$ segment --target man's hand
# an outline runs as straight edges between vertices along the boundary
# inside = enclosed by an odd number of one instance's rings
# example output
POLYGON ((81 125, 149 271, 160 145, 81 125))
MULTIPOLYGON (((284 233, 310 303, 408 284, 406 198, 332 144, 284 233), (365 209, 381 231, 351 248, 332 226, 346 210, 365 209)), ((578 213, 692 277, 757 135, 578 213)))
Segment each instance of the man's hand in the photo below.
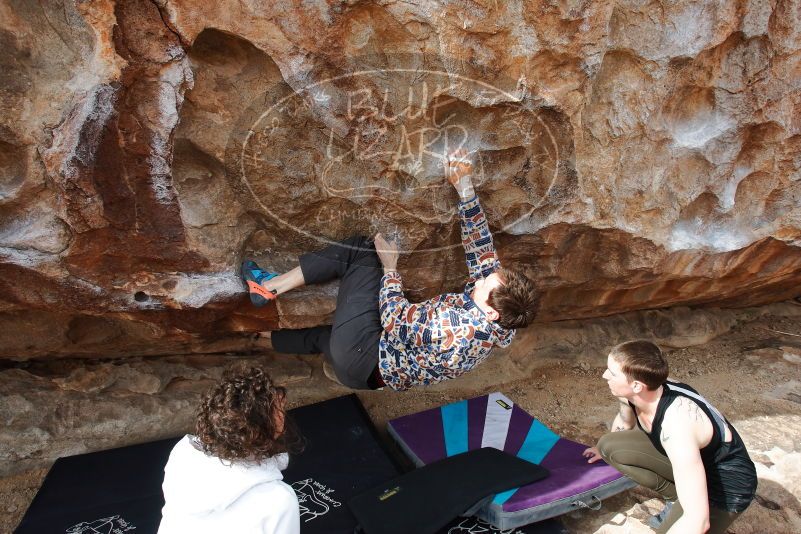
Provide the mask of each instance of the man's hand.
POLYGON ((582 454, 582 456, 588 459, 588 463, 593 463, 599 460, 602 460, 600 453, 596 447, 587 448, 582 454))
POLYGON ((389 243, 380 232, 375 235, 374 240, 376 251, 383 266, 385 273, 389 271, 396 271, 399 254, 397 243, 393 241, 389 243))
POLYGON ((447 162, 447 179, 454 187, 462 200, 468 200, 474 196, 474 192, 472 180, 473 165, 469 158, 466 150, 460 149, 448 155, 447 162))

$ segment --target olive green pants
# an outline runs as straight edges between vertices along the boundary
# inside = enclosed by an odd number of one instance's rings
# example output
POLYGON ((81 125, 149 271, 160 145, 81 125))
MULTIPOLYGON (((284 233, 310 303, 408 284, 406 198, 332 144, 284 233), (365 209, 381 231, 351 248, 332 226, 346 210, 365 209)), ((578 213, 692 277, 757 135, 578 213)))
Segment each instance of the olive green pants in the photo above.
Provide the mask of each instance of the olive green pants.
MULTIPOLYGON (((667 517, 657 530, 657 534, 665 534, 684 512, 677 497, 671 461, 656 449, 642 430, 633 429, 628 431, 615 432, 604 435, 598 442, 598 450, 605 461, 622 473, 639 484, 656 491, 666 500, 676 501, 667 517)), ((710 504, 709 508, 710 520, 710 528, 707 534, 724 534, 728 526, 737 518, 739 514, 714 507, 710 504)))

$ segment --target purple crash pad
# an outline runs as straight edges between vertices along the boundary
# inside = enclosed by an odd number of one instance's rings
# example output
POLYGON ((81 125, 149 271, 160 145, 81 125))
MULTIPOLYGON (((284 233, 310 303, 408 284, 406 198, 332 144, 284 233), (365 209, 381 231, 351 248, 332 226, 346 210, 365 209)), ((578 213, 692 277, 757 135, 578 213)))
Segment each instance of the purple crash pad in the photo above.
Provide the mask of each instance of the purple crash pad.
POLYGON ((557 435, 502 394, 497 392, 388 421, 388 430, 407 455, 419 466, 462 452, 482 447, 494 447, 541 465, 550 471, 550 476, 533 484, 499 494, 479 512, 478 516, 500 528, 512 528, 562 514, 578 508, 598 508, 602 499, 633 487, 634 483, 603 462, 588 464, 582 453, 588 446, 561 437, 557 435))

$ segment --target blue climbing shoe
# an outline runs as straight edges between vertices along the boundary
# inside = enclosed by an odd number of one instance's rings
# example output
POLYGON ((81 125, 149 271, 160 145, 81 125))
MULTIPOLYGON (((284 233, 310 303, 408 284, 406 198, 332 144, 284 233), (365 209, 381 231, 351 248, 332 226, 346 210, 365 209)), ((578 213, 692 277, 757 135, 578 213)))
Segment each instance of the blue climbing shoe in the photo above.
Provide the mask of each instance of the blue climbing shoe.
POLYGON ((275 299, 277 295, 276 292, 269 290, 262 286, 262 282, 267 281, 279 275, 275 273, 263 270, 252 260, 245 260, 241 266, 241 275, 245 282, 248 290, 251 302, 255 307, 262 307, 270 301, 275 299))

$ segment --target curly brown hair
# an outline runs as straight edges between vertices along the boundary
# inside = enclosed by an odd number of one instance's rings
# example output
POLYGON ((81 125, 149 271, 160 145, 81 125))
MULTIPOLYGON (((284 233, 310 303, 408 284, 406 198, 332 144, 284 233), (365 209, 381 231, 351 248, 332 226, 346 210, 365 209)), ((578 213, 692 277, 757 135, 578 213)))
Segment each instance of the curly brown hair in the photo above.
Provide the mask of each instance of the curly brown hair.
POLYGON ((487 303, 500 314, 496 322, 506 329, 515 329, 525 327, 533 321, 539 309, 539 293, 531 279, 521 269, 500 267, 496 272, 502 281, 502 285, 492 290, 488 297, 487 303))
POLYGON ((195 433, 200 446, 205 453, 227 461, 245 460, 258 462, 280 453, 299 450, 300 440, 294 426, 285 416, 285 406, 286 389, 274 384, 268 373, 260 367, 227 369, 221 380, 203 396, 197 417, 195 433))

